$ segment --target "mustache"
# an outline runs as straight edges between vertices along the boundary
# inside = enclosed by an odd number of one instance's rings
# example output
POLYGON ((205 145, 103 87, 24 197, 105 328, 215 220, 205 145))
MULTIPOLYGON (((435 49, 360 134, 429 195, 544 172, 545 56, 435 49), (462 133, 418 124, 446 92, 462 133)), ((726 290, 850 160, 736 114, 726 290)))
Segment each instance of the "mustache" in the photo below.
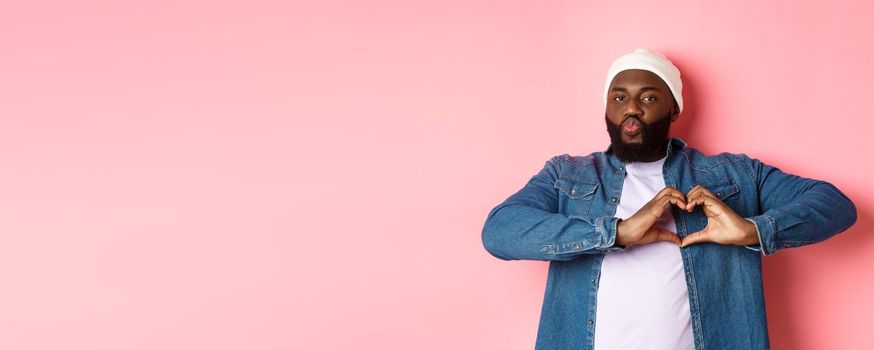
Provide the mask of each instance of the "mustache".
POLYGON ((642 122, 638 117, 634 116, 628 116, 623 119, 623 123, 629 119, 632 119, 637 121, 638 122, 642 123, 642 122))
MULTIPOLYGON (((609 123, 613 125, 620 126, 624 125, 630 118, 635 121, 640 125, 644 127, 659 124, 663 120, 659 120, 655 122, 649 123, 645 123, 638 117, 632 115, 624 116, 620 123, 616 124, 612 122, 606 112, 604 116, 609 123)), ((662 119, 670 119, 670 114, 666 114, 662 119)))
POLYGON ((633 116, 627 116, 624 118, 622 120, 619 124, 615 124, 610 121, 610 119, 606 113, 605 114, 605 118, 609 123, 614 125, 618 127, 618 126, 622 126, 624 124, 629 120, 627 119, 632 119, 642 126, 649 126, 637 117, 633 116))

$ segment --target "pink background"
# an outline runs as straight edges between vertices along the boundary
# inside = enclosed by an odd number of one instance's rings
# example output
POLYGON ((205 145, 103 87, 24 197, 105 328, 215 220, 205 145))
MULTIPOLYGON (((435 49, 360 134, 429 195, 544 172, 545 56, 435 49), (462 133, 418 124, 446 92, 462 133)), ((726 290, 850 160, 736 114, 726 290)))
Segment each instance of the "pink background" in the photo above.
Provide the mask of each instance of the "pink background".
POLYGON ((830 181, 847 193, 859 207, 857 225, 823 244, 781 251, 765 260, 765 286, 772 344, 775 349, 873 349, 874 268, 871 87, 874 68, 874 29, 868 21, 874 5, 861 1, 725 1, 720 4, 690 0, 673 2, 463 1, 401 1, 217 2, 213 1, 69 2, 3 1, 0 9, 0 349, 532 349, 546 278, 547 262, 501 262, 482 249, 480 234, 487 211, 518 189, 554 154, 584 154, 606 148, 602 95, 604 74, 612 59, 641 45, 666 52, 684 73, 686 106, 674 133, 705 152, 743 152, 791 172, 830 181))

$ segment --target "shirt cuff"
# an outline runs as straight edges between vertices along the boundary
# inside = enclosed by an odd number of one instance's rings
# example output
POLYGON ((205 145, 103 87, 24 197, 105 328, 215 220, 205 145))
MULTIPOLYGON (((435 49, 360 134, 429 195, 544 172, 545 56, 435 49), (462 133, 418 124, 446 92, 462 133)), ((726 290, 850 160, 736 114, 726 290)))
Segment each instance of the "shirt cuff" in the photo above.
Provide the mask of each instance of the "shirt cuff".
POLYGON ((765 215, 761 215, 744 219, 754 223, 759 241, 759 245, 746 245, 745 247, 752 250, 761 252, 765 256, 772 255, 775 251, 773 244, 768 243, 774 241, 768 239, 773 237, 774 230, 773 219, 765 215))
POLYGON ((604 252, 614 252, 625 251, 624 247, 615 246, 615 241, 618 231, 619 218, 615 217, 599 217, 596 221, 596 229, 601 238, 601 244, 597 249, 604 252))

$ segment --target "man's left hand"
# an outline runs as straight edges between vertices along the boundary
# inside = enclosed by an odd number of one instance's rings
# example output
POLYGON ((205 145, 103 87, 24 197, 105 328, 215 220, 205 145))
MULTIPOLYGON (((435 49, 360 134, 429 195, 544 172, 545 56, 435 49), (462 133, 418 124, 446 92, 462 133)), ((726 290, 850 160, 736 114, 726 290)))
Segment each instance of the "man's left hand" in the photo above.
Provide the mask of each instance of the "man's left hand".
POLYGON ((759 241, 755 225, 737 214, 708 190, 700 185, 697 185, 686 194, 687 204, 685 209, 690 213, 697 205, 701 205, 707 218, 707 225, 703 230, 692 233, 683 238, 680 247, 685 247, 692 244, 708 242, 736 245, 758 245, 759 241))

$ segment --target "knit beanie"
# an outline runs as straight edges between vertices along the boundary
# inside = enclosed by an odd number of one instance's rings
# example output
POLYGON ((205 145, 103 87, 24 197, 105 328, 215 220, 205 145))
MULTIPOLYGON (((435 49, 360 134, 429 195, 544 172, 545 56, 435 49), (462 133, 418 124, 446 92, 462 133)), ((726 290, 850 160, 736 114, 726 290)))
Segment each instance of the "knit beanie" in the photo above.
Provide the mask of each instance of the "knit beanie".
POLYGON ((604 102, 606 106, 609 87, 614 77, 622 71, 630 69, 638 69, 650 71, 658 76, 664 81, 671 91, 681 112, 683 107, 682 86, 679 69, 663 54, 659 52, 644 48, 638 48, 632 52, 619 57, 611 65, 608 71, 604 92, 604 102))

